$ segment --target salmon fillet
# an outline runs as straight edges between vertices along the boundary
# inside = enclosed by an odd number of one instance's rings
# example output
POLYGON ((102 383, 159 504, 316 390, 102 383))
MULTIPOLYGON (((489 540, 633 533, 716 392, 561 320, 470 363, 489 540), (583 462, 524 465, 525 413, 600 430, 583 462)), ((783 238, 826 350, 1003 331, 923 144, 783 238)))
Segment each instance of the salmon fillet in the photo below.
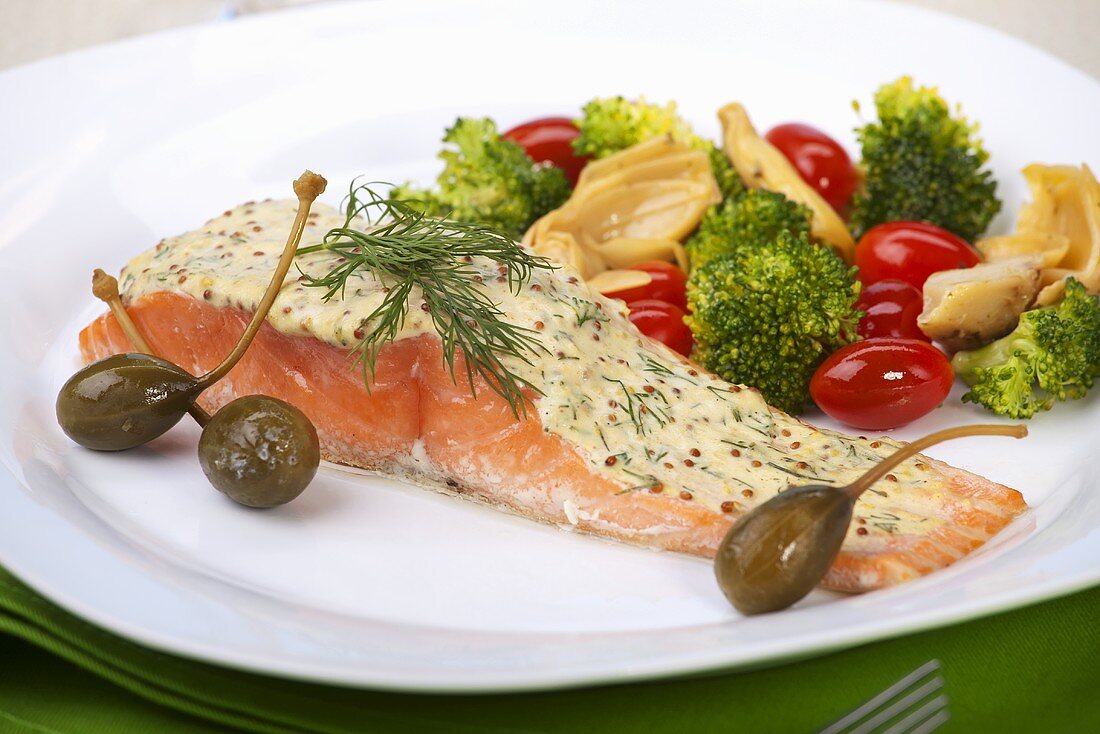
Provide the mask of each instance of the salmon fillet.
MULTIPOLYGON (((373 380, 351 366, 348 349, 312 336, 286 333, 265 323, 250 350, 226 378, 200 398, 210 411, 241 395, 261 393, 281 398, 301 408, 316 425, 325 459, 394 475, 515 512, 529 518, 640 545, 710 557, 735 518, 775 493, 752 488, 752 478, 724 489, 730 498, 717 506, 700 501, 702 490, 664 486, 647 475, 646 484, 635 487, 604 471, 620 447, 609 446, 607 460, 592 456, 592 447, 552 431, 537 409, 541 397, 532 393, 527 417, 517 420, 506 402, 480 382, 455 381, 444 364, 440 339, 426 332, 391 343, 381 353, 373 380)), ((892 488, 857 504, 856 520, 824 584, 831 589, 856 592, 889 586, 949 565, 983 544, 1027 507, 1019 492, 939 462, 919 456, 909 463, 915 489, 907 494, 892 488)), ((182 292, 155 289, 130 298, 128 310, 157 353, 196 374, 209 370, 231 349, 251 315, 247 309, 212 304, 182 292)), ((829 455, 855 457, 829 481, 848 481, 898 444, 886 440, 870 441, 818 430, 771 408, 766 441, 790 454, 792 463, 776 467, 797 477, 801 444, 816 446, 810 461, 829 455)), ((134 349, 113 317, 106 313, 80 332, 80 350, 87 362, 134 349)), ((684 447, 686 457, 721 450, 724 457, 753 456, 754 444, 698 439, 699 449, 684 447)), ((655 375, 682 368, 672 354, 638 341, 655 375)), ((743 389, 704 375, 716 400, 733 399, 743 389)), ((611 389, 597 379, 599 365, 585 365, 583 374, 594 381, 594 390, 611 389)), ((679 396, 671 371, 657 382, 671 384, 669 401, 679 396)), ((603 329, 630 328, 611 318, 603 329)), ((654 466, 673 467, 658 455, 654 466)), ((794 485, 811 482, 791 477, 794 485)), ((741 422, 740 407, 731 408, 741 422)), ((676 459, 686 466, 692 458, 676 459)))

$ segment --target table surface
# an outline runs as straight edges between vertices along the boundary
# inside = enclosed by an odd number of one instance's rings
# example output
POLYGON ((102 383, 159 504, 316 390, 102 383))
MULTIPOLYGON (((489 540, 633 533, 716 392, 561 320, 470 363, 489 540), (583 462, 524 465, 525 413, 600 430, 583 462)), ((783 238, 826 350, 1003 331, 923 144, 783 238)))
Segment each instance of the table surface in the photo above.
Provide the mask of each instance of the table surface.
MULTIPOLYGON (((80 0, 5 0, 0 5, 0 28, 19 31, 6 33, 0 48, 0 69, 32 61, 68 51, 152 31, 303 4, 314 0, 125 0, 97 0, 93 3, 80 0)), ((970 19, 1008 33, 1046 50, 1100 79, 1100 44, 1095 43, 1092 32, 1100 26, 1100 1, 1090 0, 902 0, 906 2, 970 19)))

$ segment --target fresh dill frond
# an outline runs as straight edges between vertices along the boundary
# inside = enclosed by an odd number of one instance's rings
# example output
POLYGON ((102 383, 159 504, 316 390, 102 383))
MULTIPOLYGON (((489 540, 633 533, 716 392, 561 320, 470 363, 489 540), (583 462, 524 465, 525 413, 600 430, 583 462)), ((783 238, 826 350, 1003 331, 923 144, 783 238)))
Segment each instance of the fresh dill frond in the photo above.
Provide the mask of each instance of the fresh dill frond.
POLYGON ((298 255, 325 251, 340 256, 335 266, 323 276, 304 275, 306 285, 325 289, 324 300, 343 296, 351 276, 365 270, 384 283, 387 289, 381 303, 366 319, 363 336, 353 351, 355 362, 362 367, 368 388, 382 347, 395 340, 407 318, 410 298, 419 294, 442 342, 444 361, 457 385, 456 354, 461 351, 472 394, 476 395, 475 376, 479 375, 494 391, 507 401, 516 417, 526 414, 525 388, 541 395, 539 388, 511 370, 504 361, 509 357, 530 364, 532 355, 546 351, 534 330, 512 324, 475 279, 480 274, 473 265, 474 258, 486 258, 505 268, 509 290, 517 294, 537 270, 554 269, 549 260, 527 252, 509 236, 484 225, 433 218, 400 201, 389 200, 367 185, 353 181, 344 203, 345 217, 343 225, 329 230, 319 244, 299 248, 298 255))

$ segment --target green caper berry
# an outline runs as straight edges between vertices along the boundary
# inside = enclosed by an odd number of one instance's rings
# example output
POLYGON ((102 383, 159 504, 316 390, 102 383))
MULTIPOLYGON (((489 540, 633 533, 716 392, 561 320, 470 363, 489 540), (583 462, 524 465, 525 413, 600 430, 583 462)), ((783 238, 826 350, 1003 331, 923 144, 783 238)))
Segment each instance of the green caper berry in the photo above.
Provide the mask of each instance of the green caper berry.
POLYGON ((179 422, 199 390, 197 380, 184 370, 168 361, 144 354, 131 353, 114 355, 82 368, 68 380, 60 390, 56 403, 57 420, 66 435, 81 446, 101 451, 121 451, 139 446, 159 436, 179 422))
POLYGON ((719 546, 715 559, 715 572, 720 588, 734 607, 745 614, 757 614, 783 609, 804 597, 819 583, 838 553, 850 524, 855 500, 841 488, 823 485, 812 485, 792 489, 778 495, 741 518, 731 528, 719 546))
POLYGON ((298 409, 286 402, 263 395, 252 395, 236 399, 214 414, 201 435, 198 447, 200 465, 213 486, 236 502, 250 507, 267 508, 284 504, 298 497, 315 475, 320 461, 320 450, 316 430, 307 417, 298 409))

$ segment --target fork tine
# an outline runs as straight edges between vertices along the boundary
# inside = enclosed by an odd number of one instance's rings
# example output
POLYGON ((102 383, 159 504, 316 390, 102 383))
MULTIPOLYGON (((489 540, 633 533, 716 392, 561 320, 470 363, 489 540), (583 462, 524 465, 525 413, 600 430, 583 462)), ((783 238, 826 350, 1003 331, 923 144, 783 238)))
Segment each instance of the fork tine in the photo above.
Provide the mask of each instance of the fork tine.
POLYGON ((941 668, 938 660, 933 659, 922 665, 832 724, 822 730, 819 734, 839 734, 875 712, 882 706, 926 677, 941 668))
POLYGON ((929 734, 937 729, 947 722, 950 718, 950 713, 945 707, 932 717, 927 720, 917 728, 908 734, 929 734))
POLYGON ((850 734, 868 734, 881 725, 885 724, 921 701, 944 686, 944 680, 940 675, 916 688, 900 699, 882 709, 850 732, 850 734))
POLYGON ((923 705, 889 728, 882 734, 914 734, 918 732, 930 732, 937 728, 949 718, 947 707, 949 701, 946 695, 941 694, 923 705), (942 715, 942 719, 938 721, 933 721, 942 715))

